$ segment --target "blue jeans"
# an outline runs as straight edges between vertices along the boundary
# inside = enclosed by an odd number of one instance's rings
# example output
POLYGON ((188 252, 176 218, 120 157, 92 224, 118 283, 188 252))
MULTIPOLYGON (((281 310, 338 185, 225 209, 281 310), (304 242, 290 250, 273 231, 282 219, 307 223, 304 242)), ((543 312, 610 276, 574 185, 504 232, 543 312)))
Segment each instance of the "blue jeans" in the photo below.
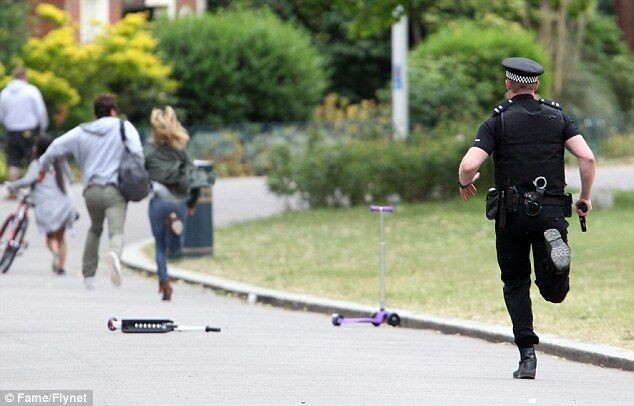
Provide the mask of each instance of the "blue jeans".
POLYGON ((172 233, 168 228, 166 221, 167 216, 172 212, 175 212, 184 224, 187 213, 186 202, 178 203, 170 202, 156 197, 151 199, 149 206, 149 215, 152 231, 155 241, 155 256, 157 265, 159 280, 163 281, 168 279, 167 266, 166 260, 168 255, 173 256, 180 255, 183 244, 184 236, 183 232, 180 237, 172 233))

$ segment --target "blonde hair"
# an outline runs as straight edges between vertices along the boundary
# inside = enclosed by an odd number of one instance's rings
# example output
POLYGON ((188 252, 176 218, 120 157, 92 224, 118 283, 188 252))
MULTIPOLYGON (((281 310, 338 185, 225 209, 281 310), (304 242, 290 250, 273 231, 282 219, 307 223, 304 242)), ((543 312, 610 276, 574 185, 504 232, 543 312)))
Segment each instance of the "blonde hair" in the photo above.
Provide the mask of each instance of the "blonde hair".
POLYGON ((184 149, 190 138, 187 132, 178 120, 175 111, 171 106, 167 106, 164 110, 159 108, 155 108, 152 110, 150 120, 153 132, 152 139, 154 143, 156 143, 170 146, 177 149, 184 149))

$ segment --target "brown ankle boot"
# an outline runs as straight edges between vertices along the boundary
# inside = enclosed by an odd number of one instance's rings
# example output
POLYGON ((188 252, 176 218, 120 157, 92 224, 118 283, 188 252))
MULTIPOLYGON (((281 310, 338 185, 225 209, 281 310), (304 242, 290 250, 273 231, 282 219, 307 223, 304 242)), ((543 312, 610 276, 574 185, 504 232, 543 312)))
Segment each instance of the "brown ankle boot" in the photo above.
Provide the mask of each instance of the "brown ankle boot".
POLYGON ((168 301, 171 300, 171 295, 173 290, 171 286, 170 285, 169 280, 163 280, 165 281, 160 281, 159 286, 159 292, 163 294, 162 300, 168 301))

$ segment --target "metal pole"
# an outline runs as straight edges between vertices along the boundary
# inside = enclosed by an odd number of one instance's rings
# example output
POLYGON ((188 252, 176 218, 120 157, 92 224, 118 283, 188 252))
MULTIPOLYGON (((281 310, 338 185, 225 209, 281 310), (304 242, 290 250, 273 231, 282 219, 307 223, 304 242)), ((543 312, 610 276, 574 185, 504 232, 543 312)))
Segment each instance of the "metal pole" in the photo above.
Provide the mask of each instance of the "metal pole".
POLYGON ((379 264, 380 272, 380 276, 379 280, 380 288, 380 308, 382 311, 385 307, 385 295, 384 272, 385 266, 384 255, 385 251, 384 230, 384 224, 383 222, 384 218, 383 209, 381 206, 380 213, 379 247, 380 265, 379 264))
POLYGON ((394 130, 394 135, 396 139, 406 139, 408 135, 409 125, 408 98, 407 69, 408 35, 408 20, 406 15, 404 14, 402 6, 398 6, 394 12, 394 16, 399 18, 398 22, 392 25, 391 31, 392 79, 392 122, 394 130))

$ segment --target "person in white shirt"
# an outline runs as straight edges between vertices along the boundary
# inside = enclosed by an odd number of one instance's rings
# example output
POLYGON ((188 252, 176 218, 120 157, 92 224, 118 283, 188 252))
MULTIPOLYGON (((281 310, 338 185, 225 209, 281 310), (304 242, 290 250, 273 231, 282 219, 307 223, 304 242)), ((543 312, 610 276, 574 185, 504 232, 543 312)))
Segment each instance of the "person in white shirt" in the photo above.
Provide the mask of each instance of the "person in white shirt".
MULTIPOLYGON (((104 220, 108 222, 110 249, 107 258, 110 268, 110 278, 115 286, 121 286, 121 265, 120 258, 124 244, 123 232, 127 206, 127 202, 118 189, 118 172, 124 150, 124 144, 120 133, 121 124, 115 96, 110 94, 100 94, 94 100, 94 110, 97 120, 79 125, 53 141, 45 153, 39 158, 40 168, 39 180, 43 179, 47 170, 56 158, 72 154, 80 168, 84 190, 83 194, 91 221, 91 226, 87 234, 82 263, 82 271, 86 288, 92 290, 99 259, 98 254, 100 238, 102 233, 104 220)), ((129 150, 143 159, 143 150, 138 132, 129 121, 123 121, 129 150)))
POLYGON ((0 93, 0 120, 6 131, 6 141, 5 148, 7 156, 8 176, 9 181, 14 181, 20 178, 21 168, 32 156, 33 140, 37 135, 44 134, 49 124, 48 115, 42 95, 39 89, 27 81, 27 69, 23 67, 17 67, 11 72, 14 78, 0 93))

